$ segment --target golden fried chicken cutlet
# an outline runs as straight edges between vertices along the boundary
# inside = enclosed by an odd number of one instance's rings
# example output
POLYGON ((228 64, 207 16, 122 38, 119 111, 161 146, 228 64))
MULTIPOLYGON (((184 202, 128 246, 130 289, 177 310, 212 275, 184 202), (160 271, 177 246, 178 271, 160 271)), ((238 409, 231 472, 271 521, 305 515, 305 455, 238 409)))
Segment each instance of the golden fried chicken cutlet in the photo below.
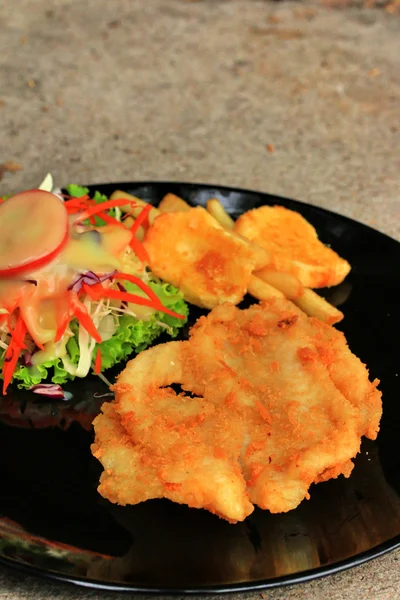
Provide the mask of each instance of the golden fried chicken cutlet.
POLYGON ((255 505, 275 513, 292 510, 308 497, 310 485, 343 474, 348 477, 353 467, 351 460, 360 450, 361 435, 376 438, 381 414, 380 391, 369 381, 367 368, 349 351, 343 334, 315 319, 308 317, 287 300, 275 299, 242 311, 230 304, 220 305, 198 321, 192 329, 189 341, 167 343, 147 350, 128 363, 115 385, 116 400, 103 406, 103 413, 94 420, 96 438, 91 450, 104 466, 99 488, 100 495, 120 504, 135 504, 150 498, 165 498, 197 508, 204 508, 231 522, 243 521, 252 511, 255 505), (171 384, 180 384, 182 392, 175 391, 171 384))
POLYGON ((262 206, 242 214, 235 223, 234 231, 252 241, 271 253, 273 265, 277 271, 282 271, 291 273, 297 277, 305 287, 313 288, 328 287, 340 284, 350 271, 350 264, 330 248, 324 245, 318 238, 315 228, 298 213, 281 206, 262 206))
POLYGON ((237 304, 241 301, 246 293, 252 272, 268 263, 269 255, 261 248, 225 229, 215 221, 209 213, 201 207, 195 207, 182 212, 165 213, 158 216, 148 231, 143 243, 149 255, 153 273, 165 281, 179 288, 183 293, 186 300, 198 306, 211 309, 217 305, 227 301, 237 304))

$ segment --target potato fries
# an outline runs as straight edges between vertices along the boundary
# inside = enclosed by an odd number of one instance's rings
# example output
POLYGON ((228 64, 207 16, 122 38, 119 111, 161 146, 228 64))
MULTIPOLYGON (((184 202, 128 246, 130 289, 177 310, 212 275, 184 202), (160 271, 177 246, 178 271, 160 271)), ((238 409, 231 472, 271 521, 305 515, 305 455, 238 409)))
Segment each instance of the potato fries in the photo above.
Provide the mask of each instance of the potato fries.
MULTIPOLYGON (((237 226, 218 199, 212 198, 206 202, 207 211, 224 230, 229 230, 232 242, 236 238, 243 249, 243 242, 247 247, 252 262, 247 285, 247 292, 257 299, 262 301, 277 297, 289 299, 305 313, 329 324, 338 323, 343 317, 343 313, 326 301, 312 290, 304 286, 300 278, 293 273, 277 268, 274 255, 269 253, 265 248, 257 243, 258 239, 253 241, 244 236, 241 228, 237 226)), ((194 210, 186 201, 170 192, 161 201, 159 207, 151 210, 149 217, 150 225, 160 214, 173 213, 187 213, 194 210)), ((184 284, 180 277, 184 274, 179 271, 178 275, 174 272, 173 283, 179 287, 185 288, 185 297, 193 303, 209 308, 215 306, 216 300, 202 289, 191 291, 187 280, 184 284)), ((131 208, 129 204, 121 209, 126 212, 130 212, 133 217, 128 217, 131 225, 146 202, 121 191, 116 191, 112 194, 111 199, 120 198, 134 199, 140 207, 131 208)), ((141 240, 145 239, 152 250, 158 247, 158 241, 153 236, 147 237, 144 229, 140 227, 136 236, 141 240)), ((186 246, 192 238, 192 245, 189 254, 198 253, 200 241, 198 237, 198 232, 193 232, 185 242, 186 246)), ((303 227, 307 233, 306 245, 310 243, 310 236, 317 241, 315 230, 299 215, 303 227)), ((337 256, 337 263, 342 269, 343 275, 349 268, 348 263, 339 257, 331 249, 327 249, 330 260, 337 256)), ((325 266, 322 264, 317 267, 309 269, 311 273, 324 272, 325 266)), ((243 214, 245 216, 252 213, 252 226, 257 229, 257 223, 254 219, 255 210, 243 214)), ((168 281, 168 275, 164 272, 160 276, 168 281)), ((173 228, 173 221, 171 221, 171 231, 173 228)), ((298 219, 289 215, 290 219, 298 219)), ((236 294, 238 302, 240 294, 236 294)), ((305 272, 302 266, 301 273, 305 272)), ((320 250, 320 255, 325 252, 320 250)), ((197 279, 195 284, 199 286, 197 279)))
POLYGON ((257 246, 225 229, 203 208, 199 206, 188 211, 180 211, 173 213, 162 213, 155 221, 146 234, 143 244, 150 258, 152 272, 163 280, 179 288, 187 301, 198 306, 211 309, 224 302, 238 304, 246 294, 252 274, 259 263, 260 254, 257 246))
MULTIPOLYGON (((110 196, 110 200, 119 199, 129 199, 130 201, 134 201, 137 206, 133 207, 129 204, 122 206, 121 210, 126 213, 130 213, 134 218, 138 217, 143 207, 147 206, 149 203, 130 194, 119 190, 115 190, 110 196)), ((149 213, 149 221, 150 225, 152 225, 156 217, 160 214, 160 210, 154 207, 153 207, 149 213)))
POLYGON ((323 298, 310 289, 306 288, 302 296, 291 300, 295 304, 304 312, 309 316, 315 317, 331 325, 341 321, 344 317, 343 313, 329 303, 323 298))
MULTIPOLYGON (((207 200, 207 210, 222 227, 230 230, 231 234, 243 242, 244 240, 251 248, 252 252, 255 257, 255 269, 257 270, 267 265, 271 262, 270 254, 264 249, 241 236, 233 232, 233 228, 234 222, 225 210, 221 203, 216 199, 207 200)), ((161 202, 158 208, 163 212, 186 212, 192 208, 187 202, 173 194, 167 194, 161 202)))
POLYGON ((224 227, 228 229, 234 229, 234 222, 232 218, 228 214, 223 206, 219 200, 214 198, 207 201, 206 206, 209 213, 224 227))
POLYGON ((259 300, 267 300, 278 297, 284 298, 284 294, 280 291, 265 281, 253 275, 250 279, 247 289, 248 293, 259 300))
POLYGON ((321 242, 314 227, 298 213, 281 206, 262 206, 243 213, 234 224, 235 231, 272 253, 275 270, 292 273, 302 282, 305 287, 313 288, 328 287, 341 283, 350 270, 350 265, 333 250, 321 242))
MULTIPOLYGON (((295 304, 304 312, 309 316, 313 316, 329 324, 337 323, 343 319, 343 313, 330 304, 323 298, 319 296, 312 290, 304 287, 300 280, 294 274, 279 270, 268 265, 253 274, 248 288, 248 292, 259 300, 265 300, 274 296, 284 296, 295 304)), ((217 199, 212 199, 207 202, 207 209, 221 225, 231 229, 234 222, 217 199)), ((239 229, 235 228, 235 231, 242 231, 239 229)), ((348 265, 347 261, 342 262, 348 265)))
POLYGON ((303 295, 304 291, 304 287, 297 277, 292 274, 278 271, 268 266, 256 272, 255 276, 261 279, 282 292, 286 298, 293 300, 303 295))
POLYGON ((179 212, 186 211, 190 210, 191 206, 181 198, 171 193, 169 193, 163 198, 158 207, 158 208, 162 213, 171 212, 179 212))

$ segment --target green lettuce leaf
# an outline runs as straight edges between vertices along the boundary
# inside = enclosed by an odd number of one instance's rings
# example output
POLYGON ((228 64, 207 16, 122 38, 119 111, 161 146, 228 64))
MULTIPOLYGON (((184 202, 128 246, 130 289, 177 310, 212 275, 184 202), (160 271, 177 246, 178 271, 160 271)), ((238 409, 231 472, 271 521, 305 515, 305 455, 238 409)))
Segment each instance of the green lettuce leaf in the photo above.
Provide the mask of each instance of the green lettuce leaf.
MULTIPOLYGON (((80 186, 76 184, 70 184, 66 186, 67 193, 71 196, 75 198, 79 198, 88 194, 89 194, 89 189, 86 187, 80 186)), ((106 201, 110 198, 96 190, 92 198, 98 204, 106 201)), ((95 216, 95 226, 102 226, 106 223, 99 217, 95 216)), ((116 212, 115 209, 110 209, 106 212, 111 216, 115 217, 116 212)), ((84 221, 85 224, 89 224, 89 221, 84 221)))
POLYGON ((89 194, 89 189, 85 187, 74 184, 70 184, 66 186, 67 193, 71 196, 75 198, 79 198, 88 194, 89 194))
MULTIPOLYGON (((105 370, 127 359, 132 355, 149 347, 158 336, 165 332, 173 338, 177 336, 180 330, 187 322, 188 307, 183 299, 183 295, 179 290, 151 275, 152 279, 148 284, 158 296, 162 304, 171 310, 179 314, 185 315, 185 319, 178 319, 160 312, 153 313, 147 320, 137 319, 125 314, 119 318, 119 327, 112 337, 100 344, 102 359, 102 370, 105 370), (160 322, 169 326, 167 330, 160 322)), ((34 385, 47 381, 62 385, 75 377, 64 369, 62 359, 56 358, 38 365, 30 366, 18 365, 13 375, 13 381, 20 388, 30 389, 34 385)), ((68 340, 67 347, 68 357, 73 364, 77 365, 79 361, 79 347, 77 342, 78 328, 77 322, 71 322, 71 329, 76 335, 68 340)), ((90 193, 88 188, 74 184, 69 184, 66 188, 68 194, 73 197, 78 198, 90 193)), ((145 297, 145 293, 130 282, 124 282, 126 289, 138 295, 145 297)), ((106 196, 97 191, 92 197, 98 204, 109 200, 106 196)), ((105 224, 100 218, 96 217, 96 226, 105 224)), ((115 216, 115 208, 108 213, 115 216)), ((0 362, 0 370, 4 361, 4 357, 0 362)), ((95 354, 98 346, 96 344, 95 354)))
MULTIPOLYGON (((134 319, 127 315, 122 316, 119 321, 120 325, 117 331, 111 338, 100 345, 102 357, 102 367, 106 369, 123 360, 134 352, 139 352, 147 348, 164 330, 173 338, 176 337, 180 329, 186 323, 187 319, 182 320, 160 312, 155 312, 148 321, 134 319), (170 329, 166 331, 158 322, 166 323, 170 329)), ((180 314, 188 316, 188 308, 180 292, 169 284, 153 282, 148 283, 160 299, 163 305, 180 314)), ((128 282, 124 286, 129 291, 131 286, 135 289, 135 294, 139 295, 137 288, 128 282)))
MULTIPOLYGON (((148 282, 150 286, 160 299, 163 305, 175 312, 185 315, 185 319, 179 319, 160 312, 154 313, 149 320, 139 320, 128 315, 123 315, 119 320, 119 327, 112 337, 100 344, 103 371, 127 359, 132 355, 145 349, 161 334, 165 331, 173 338, 177 336, 180 330, 187 321, 188 307, 183 298, 182 293, 171 285, 156 280, 148 282), (169 330, 162 326, 159 322, 168 324, 169 330)), ((18 366, 13 375, 13 382, 17 383, 18 388, 30 388, 34 385, 47 380, 61 385, 74 378, 63 367, 63 363, 59 357, 36 366, 18 366)), ((76 365, 79 360, 79 347, 75 337, 71 337, 67 344, 67 349, 70 360, 76 365)), ((144 296, 145 294, 127 281, 126 285, 127 289, 133 288, 136 293, 144 296)), ((77 334, 78 328, 76 323, 72 323, 71 328, 77 334)))
POLYGON ((69 379, 74 379, 68 372, 64 370, 61 359, 57 358, 43 363, 39 365, 28 367, 21 365, 14 371, 13 382, 17 382, 18 388, 22 389, 23 388, 29 389, 34 385, 51 379, 51 382, 59 384, 64 384, 69 379))

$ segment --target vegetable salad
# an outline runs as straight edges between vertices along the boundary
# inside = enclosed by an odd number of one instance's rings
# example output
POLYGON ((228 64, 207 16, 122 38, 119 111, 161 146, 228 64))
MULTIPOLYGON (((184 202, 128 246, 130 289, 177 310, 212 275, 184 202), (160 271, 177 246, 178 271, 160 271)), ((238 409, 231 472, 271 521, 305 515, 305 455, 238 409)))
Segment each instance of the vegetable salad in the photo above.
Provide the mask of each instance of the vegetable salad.
POLYGON ((147 347, 164 331, 174 337, 187 320, 188 308, 179 290, 155 277, 150 270, 148 255, 136 235, 139 227, 149 228, 148 215, 151 206, 144 207, 134 221, 125 219, 137 205, 125 198, 111 200, 97 191, 91 198, 88 189, 75 185, 67 186, 67 194, 53 193, 52 177, 47 177, 39 189, 27 191, 2 200, 0 206, 0 365, 3 381, 3 395, 11 382, 40 394, 56 397, 63 397, 62 385, 69 379, 86 377, 91 370, 102 377, 102 372, 147 347))

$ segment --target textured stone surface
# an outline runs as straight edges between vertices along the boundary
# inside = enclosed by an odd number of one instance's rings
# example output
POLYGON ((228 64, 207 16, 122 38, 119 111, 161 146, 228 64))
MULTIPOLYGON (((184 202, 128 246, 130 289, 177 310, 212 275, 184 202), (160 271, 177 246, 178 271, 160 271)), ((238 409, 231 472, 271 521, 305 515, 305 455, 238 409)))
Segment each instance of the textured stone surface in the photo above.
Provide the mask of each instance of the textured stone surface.
MULTIPOLYGON (((257 189, 317 204, 358 219, 400 239, 400 68, 400 19, 381 10, 352 7, 333 11, 310 2, 276 3, 253 0, 168 0, 11 0, 0 7, 0 120, 1 126, 0 163, 11 161, 22 164, 23 170, 4 174, 0 187, 3 194, 37 185, 49 170, 59 184, 154 179, 210 182, 257 189)), ((266 592, 266 599, 375 599, 386 600, 399 598, 398 551, 362 567, 312 583, 266 592)), ((119 598, 119 594, 100 593, 23 577, 2 567, 0 571, 0 599, 25 600, 119 598)), ((242 595, 260 599, 260 593, 242 595)))

